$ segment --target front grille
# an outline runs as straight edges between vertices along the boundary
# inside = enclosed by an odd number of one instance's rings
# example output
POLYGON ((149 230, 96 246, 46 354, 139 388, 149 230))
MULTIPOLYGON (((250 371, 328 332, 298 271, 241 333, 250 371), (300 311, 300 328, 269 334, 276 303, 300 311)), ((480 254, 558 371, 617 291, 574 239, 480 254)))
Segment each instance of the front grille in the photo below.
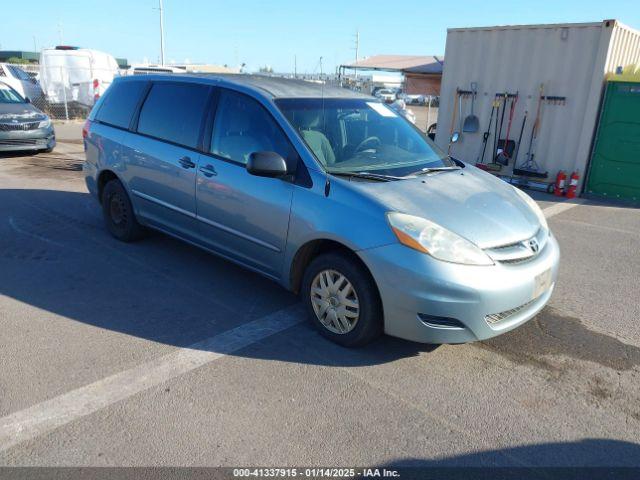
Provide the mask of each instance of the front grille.
POLYGON ((422 322, 429 326, 439 328, 459 329, 463 329, 466 327, 461 322, 456 319, 448 317, 442 317, 419 313, 418 316, 422 322))
POLYGON ((47 145, 47 139, 0 139, 0 146, 28 146, 47 145))
POLYGON ((507 319, 526 308, 533 303, 537 299, 534 299, 522 305, 515 308, 494 314, 490 314, 485 316, 485 320, 489 325, 494 325, 507 319))
POLYGON ((40 122, 28 122, 26 123, 0 123, 0 131, 26 131, 33 130, 37 129, 40 122))
POLYGON ((543 251, 548 239, 548 232, 543 229, 539 229, 534 236, 522 241, 485 249, 485 251, 494 261, 506 264, 513 265, 527 262, 537 257, 543 251), (538 247, 535 251, 532 247, 533 243, 538 247))

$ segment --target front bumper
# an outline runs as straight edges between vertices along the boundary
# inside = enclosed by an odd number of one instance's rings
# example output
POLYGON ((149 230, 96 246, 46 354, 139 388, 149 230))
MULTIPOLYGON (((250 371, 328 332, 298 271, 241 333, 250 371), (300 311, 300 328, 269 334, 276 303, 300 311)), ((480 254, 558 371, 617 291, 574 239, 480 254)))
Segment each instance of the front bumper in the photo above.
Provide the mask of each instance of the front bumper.
POLYGON ((383 305, 385 321, 385 333, 409 340, 426 343, 464 343, 490 338, 514 329, 534 317, 544 306, 551 296, 557 278, 559 259, 559 247, 552 234, 545 246, 535 259, 518 264, 503 264, 498 262, 492 266, 467 266, 440 261, 399 244, 394 244, 358 252, 372 273, 379 289, 383 305), (550 286, 543 292, 536 292, 536 278, 550 271, 550 286))
POLYGON ((56 144, 55 135, 53 127, 23 131, 0 131, 0 151, 28 151, 53 149, 56 144))

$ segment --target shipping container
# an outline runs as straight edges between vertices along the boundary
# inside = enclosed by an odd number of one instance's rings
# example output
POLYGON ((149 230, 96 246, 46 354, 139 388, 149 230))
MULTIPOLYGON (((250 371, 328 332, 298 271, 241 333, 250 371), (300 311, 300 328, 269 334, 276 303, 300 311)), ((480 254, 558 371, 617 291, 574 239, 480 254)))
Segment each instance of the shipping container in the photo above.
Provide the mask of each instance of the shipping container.
MULTIPOLYGON (((461 130, 462 124, 459 113, 462 109, 462 121, 470 112, 472 96, 464 96, 456 108, 456 90, 476 90, 474 112, 479 118, 479 127, 476 133, 461 133, 459 141, 451 146, 451 156, 474 164, 482 153, 483 135, 487 128, 496 94, 507 92, 518 96, 511 124, 510 139, 517 141, 523 124, 524 114, 528 112, 523 136, 517 151, 517 158, 511 158, 499 173, 511 174, 514 164, 522 165, 527 159, 541 88, 545 97, 564 97, 564 101, 547 100, 542 103, 538 135, 532 149, 533 158, 541 171, 548 171, 547 182, 552 182, 560 169, 570 173, 579 170, 581 189, 591 152, 606 75, 628 65, 640 62, 640 33, 613 19, 595 23, 505 26, 448 29, 436 142, 446 150, 449 145, 451 130, 461 130), (458 118, 452 123, 455 108, 458 118)), ((484 162, 493 162, 494 123, 488 138, 484 162)), ((504 140, 508 126, 509 108, 504 115, 502 132, 498 137, 504 140)))

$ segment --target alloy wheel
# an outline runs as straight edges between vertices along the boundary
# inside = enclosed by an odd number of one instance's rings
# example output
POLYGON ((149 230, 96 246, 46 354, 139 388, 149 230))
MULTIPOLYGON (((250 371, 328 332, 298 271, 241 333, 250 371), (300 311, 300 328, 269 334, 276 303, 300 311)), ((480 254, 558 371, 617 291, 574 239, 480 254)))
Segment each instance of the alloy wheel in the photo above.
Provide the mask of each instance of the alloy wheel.
POLYGON ((359 318, 360 307, 357 294, 353 286, 346 276, 335 270, 326 269, 318 273, 311 284, 311 302, 316 316, 323 326, 333 333, 342 334, 348 333, 354 329, 359 318))

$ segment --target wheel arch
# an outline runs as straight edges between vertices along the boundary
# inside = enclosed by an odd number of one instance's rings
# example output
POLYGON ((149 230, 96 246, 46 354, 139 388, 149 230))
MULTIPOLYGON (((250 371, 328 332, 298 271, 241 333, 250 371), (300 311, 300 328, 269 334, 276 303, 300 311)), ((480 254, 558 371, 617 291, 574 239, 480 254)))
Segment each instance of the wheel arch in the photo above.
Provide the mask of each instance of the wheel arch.
POLYGON ((324 238, 309 241, 298 248, 291 263, 288 286, 290 290, 297 294, 300 290, 305 270, 314 258, 322 254, 330 252, 340 252, 357 262, 368 274, 373 280, 379 295, 379 291, 376 283, 371 271, 359 255, 355 251, 345 244, 335 240, 324 238))
POLYGON ((98 174, 97 181, 97 187, 98 201, 102 204, 102 195, 105 187, 108 182, 114 179, 120 181, 124 185, 124 184, 115 172, 109 169, 104 169, 98 174))

